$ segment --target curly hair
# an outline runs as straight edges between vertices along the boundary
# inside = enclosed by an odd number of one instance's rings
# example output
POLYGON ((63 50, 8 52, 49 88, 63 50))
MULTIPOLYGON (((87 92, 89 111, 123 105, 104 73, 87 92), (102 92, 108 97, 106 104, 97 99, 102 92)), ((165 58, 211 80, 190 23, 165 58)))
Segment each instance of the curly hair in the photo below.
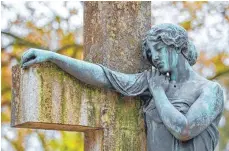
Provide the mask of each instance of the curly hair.
POLYGON ((188 36, 186 30, 180 26, 172 24, 167 24, 169 23, 165 24, 161 24, 153 26, 147 33, 145 38, 142 43, 143 57, 149 61, 153 66, 155 66, 152 61, 152 59, 150 53, 151 53, 149 48, 147 45, 146 41, 153 41, 157 43, 159 42, 163 42, 163 44, 164 44, 171 47, 178 53, 182 53, 183 55, 188 61, 191 66, 195 64, 197 59, 198 54, 193 43, 188 39, 188 36))

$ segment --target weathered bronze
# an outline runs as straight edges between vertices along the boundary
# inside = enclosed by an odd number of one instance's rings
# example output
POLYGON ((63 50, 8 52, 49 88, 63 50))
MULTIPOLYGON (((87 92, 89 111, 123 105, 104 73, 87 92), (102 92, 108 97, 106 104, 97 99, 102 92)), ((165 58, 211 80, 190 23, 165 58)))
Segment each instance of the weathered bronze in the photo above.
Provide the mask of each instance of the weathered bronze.
POLYGON ((191 151, 213 151, 218 143, 219 135, 217 128, 219 121, 223 111, 223 91, 219 84, 208 80, 200 76, 190 67, 194 65, 197 59, 197 52, 194 45, 188 38, 187 32, 182 27, 171 24, 161 24, 152 27, 147 33, 142 45, 143 55, 153 66, 150 70, 135 74, 127 74, 113 71, 99 64, 95 64, 67 57, 50 51, 46 51, 32 48, 25 52, 22 58, 22 68, 27 68, 33 64, 48 61, 55 63, 62 69, 85 83, 101 87, 105 87, 115 90, 120 93, 127 96, 140 96, 144 103, 143 107, 147 137, 147 151, 176 151, 180 150, 191 151))

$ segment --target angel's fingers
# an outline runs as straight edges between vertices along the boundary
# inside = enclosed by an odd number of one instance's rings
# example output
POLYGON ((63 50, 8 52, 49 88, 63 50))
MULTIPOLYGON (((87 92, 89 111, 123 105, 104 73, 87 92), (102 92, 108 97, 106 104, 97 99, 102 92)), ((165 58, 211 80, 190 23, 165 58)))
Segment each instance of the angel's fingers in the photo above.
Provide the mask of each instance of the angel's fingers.
POLYGON ((170 76, 166 76, 166 81, 170 82, 168 81, 170 81, 170 76))
POLYGON ((36 55, 35 57, 34 51, 30 50, 29 51, 24 53, 21 60, 21 64, 23 64, 29 61, 30 60, 31 60, 35 59, 36 55))
POLYGON ((165 79, 166 82, 169 81, 169 78, 166 74, 165 79))
POLYGON ((156 72, 156 76, 160 76, 160 72, 157 68, 156 72))
POLYGON ((154 76, 158 75, 157 74, 157 68, 154 73, 154 76))
POLYGON ((33 64, 37 63, 37 61, 38 60, 35 59, 31 60, 27 62, 25 62, 22 66, 22 68, 26 68, 32 65, 33 64))

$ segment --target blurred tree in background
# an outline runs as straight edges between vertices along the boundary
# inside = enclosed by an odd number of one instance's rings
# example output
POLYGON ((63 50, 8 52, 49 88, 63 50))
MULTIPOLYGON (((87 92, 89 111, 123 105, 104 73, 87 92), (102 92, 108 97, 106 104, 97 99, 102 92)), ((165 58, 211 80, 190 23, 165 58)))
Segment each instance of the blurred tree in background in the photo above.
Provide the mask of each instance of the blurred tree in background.
POLYGON ((79 2, 1 2, 1 21, 2 25, 1 32, 2 37, 1 40, 2 45, 1 48, 1 62, 2 66, 1 83, 2 88, 1 91, 2 96, 1 99, 1 105, 2 113, 1 111, 2 133, 2 150, 15 150, 19 151, 28 150, 40 150, 51 151, 55 150, 60 151, 66 150, 67 151, 83 151, 83 135, 80 133, 66 132, 52 131, 10 128, 11 95, 11 67, 14 65, 19 63, 21 55, 28 49, 32 47, 49 50, 75 58, 82 59, 83 57, 82 52, 83 48, 82 44, 83 40, 83 3, 79 2))
MULTIPOLYGON (((1 54, 2 72, 1 76, 2 96, 1 100, 2 142, 2 150, 15 150, 20 151, 27 150, 41 150, 50 151, 55 150, 60 151, 65 150, 69 151, 73 150, 79 151, 83 151, 83 135, 80 133, 53 131, 22 129, 14 129, 9 126, 10 121, 11 83, 11 67, 19 62, 21 56, 24 51, 32 47, 54 51, 74 58, 83 59, 82 47, 83 43, 83 3, 79 2, 10 2, 1 2, 1 31, 2 39, 1 54)), ((193 67, 199 74, 209 79, 218 81, 224 87, 225 93, 225 108, 223 117, 220 122, 220 142, 217 150, 222 151, 229 151, 229 99, 227 95, 229 91, 229 2, 152 2, 152 25, 168 22, 182 25, 188 31, 190 39, 194 42, 199 53, 199 58, 197 64, 193 67)))

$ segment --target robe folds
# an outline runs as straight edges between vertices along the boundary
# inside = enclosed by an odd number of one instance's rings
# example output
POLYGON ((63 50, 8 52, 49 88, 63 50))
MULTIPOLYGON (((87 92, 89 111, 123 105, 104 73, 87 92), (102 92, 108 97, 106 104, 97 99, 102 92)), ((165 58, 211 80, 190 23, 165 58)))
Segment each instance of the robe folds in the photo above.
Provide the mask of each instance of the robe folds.
MULTIPOLYGON (((149 90, 149 80, 152 75, 152 69, 148 71, 143 71, 145 72, 135 74, 129 81, 127 76, 125 74, 113 71, 99 64, 99 65, 103 70, 107 78, 111 84, 113 89, 118 92, 124 95, 129 96, 139 96, 144 103, 143 108, 144 118, 146 131, 147 141, 147 151, 214 151, 219 139, 219 133, 217 129, 222 113, 220 113, 210 125, 197 136, 187 141, 183 141, 179 140, 172 135, 163 123, 159 115, 152 96, 149 90)), ((193 103, 194 102, 187 98, 176 99, 168 98, 172 105, 180 112, 185 115, 193 103)))

